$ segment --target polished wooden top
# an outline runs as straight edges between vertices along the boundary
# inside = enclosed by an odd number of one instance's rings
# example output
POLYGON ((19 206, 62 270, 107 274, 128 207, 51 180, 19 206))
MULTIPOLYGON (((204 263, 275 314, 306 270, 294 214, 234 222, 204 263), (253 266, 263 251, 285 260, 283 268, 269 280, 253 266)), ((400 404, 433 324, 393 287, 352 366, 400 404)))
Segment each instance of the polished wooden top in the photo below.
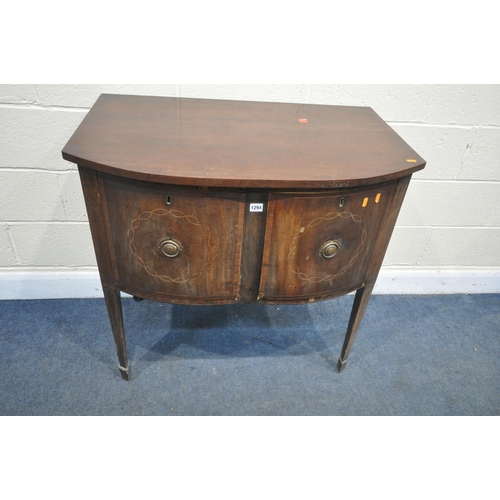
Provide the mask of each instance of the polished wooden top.
POLYGON ((395 179, 425 168, 425 161, 398 136, 371 108, 321 105, 119 95, 103 94, 98 99, 62 151, 63 159, 104 172, 137 179, 188 185, 251 188, 330 188, 366 185, 395 179))

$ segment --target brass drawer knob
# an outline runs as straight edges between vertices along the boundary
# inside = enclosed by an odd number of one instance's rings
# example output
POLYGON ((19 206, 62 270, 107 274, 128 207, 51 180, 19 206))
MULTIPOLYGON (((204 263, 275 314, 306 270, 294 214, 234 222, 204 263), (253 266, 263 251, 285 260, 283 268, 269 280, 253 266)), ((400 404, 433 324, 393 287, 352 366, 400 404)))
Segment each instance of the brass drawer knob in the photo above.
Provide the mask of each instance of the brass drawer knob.
POLYGON ((176 257, 180 254, 182 250, 182 246, 176 241, 171 239, 167 239, 162 241, 159 246, 162 253, 167 257, 172 258, 176 257))
POLYGON ((334 257, 338 252, 341 248, 341 243, 335 240, 329 240, 323 244, 320 250, 320 255, 325 258, 328 259, 334 257))

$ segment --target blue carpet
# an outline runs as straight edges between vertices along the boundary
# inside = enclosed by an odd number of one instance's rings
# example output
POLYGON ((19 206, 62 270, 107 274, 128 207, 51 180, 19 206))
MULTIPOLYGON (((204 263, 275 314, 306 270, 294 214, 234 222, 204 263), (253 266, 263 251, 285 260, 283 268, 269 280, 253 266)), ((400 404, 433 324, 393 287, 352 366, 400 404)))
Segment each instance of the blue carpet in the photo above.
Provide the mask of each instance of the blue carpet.
POLYGON ((344 373, 338 374, 336 369, 353 298, 349 296, 329 301, 298 306, 241 305, 205 307, 167 305, 148 301, 136 303, 130 299, 123 300, 128 350, 132 375, 130 383, 121 379, 104 301, 100 299, 0 301, 0 415, 443 415, 500 415, 500 294, 485 295, 372 296, 344 373))

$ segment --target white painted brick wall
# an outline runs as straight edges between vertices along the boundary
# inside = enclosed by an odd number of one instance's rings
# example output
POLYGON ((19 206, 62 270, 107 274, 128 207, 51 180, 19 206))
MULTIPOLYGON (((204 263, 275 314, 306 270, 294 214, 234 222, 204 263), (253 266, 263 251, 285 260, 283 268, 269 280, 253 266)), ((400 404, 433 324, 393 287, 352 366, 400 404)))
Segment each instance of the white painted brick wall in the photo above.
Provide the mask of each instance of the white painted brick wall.
POLYGON ((0 272, 95 270, 96 265, 76 166, 62 159, 60 151, 96 99, 102 92, 152 95, 370 106, 400 134, 428 163, 425 170, 416 174, 410 187, 382 269, 500 270, 500 85, 49 85, 0 85, 0 272))

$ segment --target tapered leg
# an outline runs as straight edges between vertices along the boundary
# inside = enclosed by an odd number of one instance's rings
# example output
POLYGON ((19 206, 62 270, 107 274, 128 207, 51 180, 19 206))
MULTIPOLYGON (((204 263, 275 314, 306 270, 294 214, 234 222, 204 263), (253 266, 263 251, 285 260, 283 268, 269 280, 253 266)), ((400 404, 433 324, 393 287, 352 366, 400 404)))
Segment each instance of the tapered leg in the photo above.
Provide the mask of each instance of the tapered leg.
POLYGON ((122 309, 121 298, 119 290, 103 286, 104 295, 114 338, 116 348, 119 361, 119 366, 120 372, 123 378, 128 381, 130 378, 130 370, 127 355, 124 328, 123 314, 122 309))
POLYGON ((374 282, 357 290, 354 301, 343 347, 341 355, 338 361, 338 372, 341 373, 345 368, 350 351, 367 306, 374 286, 374 282))

